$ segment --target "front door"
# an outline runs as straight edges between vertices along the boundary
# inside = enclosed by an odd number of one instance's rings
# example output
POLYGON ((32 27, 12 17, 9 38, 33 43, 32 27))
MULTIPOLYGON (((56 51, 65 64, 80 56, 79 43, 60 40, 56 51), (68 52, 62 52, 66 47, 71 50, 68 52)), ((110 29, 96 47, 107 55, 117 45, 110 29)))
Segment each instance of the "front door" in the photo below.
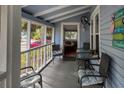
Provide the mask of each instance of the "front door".
POLYGON ((64 41, 63 39, 64 43, 64 58, 74 58, 76 54, 77 44, 77 25, 64 25, 64 29, 63 27, 64 31, 64 41))

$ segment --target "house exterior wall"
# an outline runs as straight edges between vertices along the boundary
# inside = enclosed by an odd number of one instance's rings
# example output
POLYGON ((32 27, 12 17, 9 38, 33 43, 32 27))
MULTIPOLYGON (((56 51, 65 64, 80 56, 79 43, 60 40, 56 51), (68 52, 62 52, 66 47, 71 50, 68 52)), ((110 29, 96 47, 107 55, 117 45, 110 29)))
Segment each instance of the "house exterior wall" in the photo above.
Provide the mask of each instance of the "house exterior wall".
MULTIPOLYGON (((61 23, 64 22, 76 22, 80 23, 80 34, 81 32, 80 37, 80 42, 81 40, 80 47, 84 46, 83 45, 83 42, 90 42, 90 34, 89 27, 87 27, 84 29, 83 25, 80 20, 82 15, 80 16, 79 16, 67 19, 68 20, 64 20, 55 24, 55 42, 56 44, 60 44, 61 40, 61 23)), ((86 15, 89 17, 89 14, 86 15)))
POLYGON ((124 87, 124 82, 123 84, 124 80, 124 49, 116 48, 112 46, 112 31, 111 33, 110 28, 112 23, 111 18, 113 13, 120 9, 124 7, 124 6, 114 6, 116 5, 110 6, 110 5, 108 6, 101 6, 100 9, 101 13, 100 14, 100 31, 101 39, 100 37, 101 41, 101 51, 107 53, 110 57, 111 55, 112 60, 110 65, 109 74, 109 75, 106 81, 105 86, 106 87, 124 87))

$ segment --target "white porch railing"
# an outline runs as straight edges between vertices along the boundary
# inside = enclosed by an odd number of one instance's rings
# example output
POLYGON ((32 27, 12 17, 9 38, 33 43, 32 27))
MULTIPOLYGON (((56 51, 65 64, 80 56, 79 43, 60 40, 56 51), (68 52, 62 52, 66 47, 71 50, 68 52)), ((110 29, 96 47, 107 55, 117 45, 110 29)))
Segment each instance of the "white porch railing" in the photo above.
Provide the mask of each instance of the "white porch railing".
MULTIPOLYGON (((53 43, 49 43, 51 44, 48 44, 40 46, 33 48, 30 49, 25 51, 21 52, 21 68, 29 66, 31 66, 36 70, 34 71, 39 72, 43 68, 52 60, 53 56, 52 51, 52 47, 53 43)), ((21 71, 21 75, 25 73, 29 72, 29 70, 23 70, 25 71, 21 71)))

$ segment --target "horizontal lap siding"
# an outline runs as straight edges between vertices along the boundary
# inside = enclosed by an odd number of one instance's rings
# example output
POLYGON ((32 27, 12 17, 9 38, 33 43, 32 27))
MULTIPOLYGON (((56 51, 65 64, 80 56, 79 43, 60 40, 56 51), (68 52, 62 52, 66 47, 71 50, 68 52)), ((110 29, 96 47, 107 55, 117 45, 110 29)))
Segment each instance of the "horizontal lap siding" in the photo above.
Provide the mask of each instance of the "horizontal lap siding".
POLYGON ((124 6, 116 6, 112 5, 114 6, 101 6, 100 23, 100 32, 101 38, 100 36, 101 42, 101 51, 107 53, 110 57, 111 55, 112 60, 110 66, 109 72, 109 76, 106 81, 105 87, 124 87, 124 49, 116 48, 112 46, 112 34, 109 29, 110 29, 111 23, 111 18, 113 13, 119 9, 124 7, 124 6))

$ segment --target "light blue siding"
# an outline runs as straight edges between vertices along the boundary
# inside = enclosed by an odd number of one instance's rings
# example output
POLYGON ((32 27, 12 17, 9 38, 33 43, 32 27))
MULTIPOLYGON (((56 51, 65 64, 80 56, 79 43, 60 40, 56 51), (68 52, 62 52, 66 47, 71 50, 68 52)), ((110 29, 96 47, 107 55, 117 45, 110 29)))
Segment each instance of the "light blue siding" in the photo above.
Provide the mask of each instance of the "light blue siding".
POLYGON ((124 7, 124 6, 118 6, 112 5, 114 6, 101 6, 100 11, 101 9, 100 20, 100 31, 101 39, 100 37, 101 41, 101 51, 107 53, 110 57, 111 55, 112 60, 110 65, 109 76, 107 80, 106 81, 105 87, 124 87, 124 49, 116 48, 112 46, 112 34, 109 30, 109 29, 111 26, 111 20, 112 14, 118 10, 119 9, 123 7, 124 7))
MULTIPOLYGON (((88 25, 85 29, 84 29, 82 24, 80 20, 82 15, 74 17, 73 17, 66 20, 64 20, 55 24, 55 42, 58 44, 60 44, 61 34, 61 23, 64 22, 76 22, 80 23, 80 36, 81 46, 79 47, 83 47, 83 42, 90 42, 90 33, 88 25)), ((87 14, 88 17, 91 15, 87 14)))

